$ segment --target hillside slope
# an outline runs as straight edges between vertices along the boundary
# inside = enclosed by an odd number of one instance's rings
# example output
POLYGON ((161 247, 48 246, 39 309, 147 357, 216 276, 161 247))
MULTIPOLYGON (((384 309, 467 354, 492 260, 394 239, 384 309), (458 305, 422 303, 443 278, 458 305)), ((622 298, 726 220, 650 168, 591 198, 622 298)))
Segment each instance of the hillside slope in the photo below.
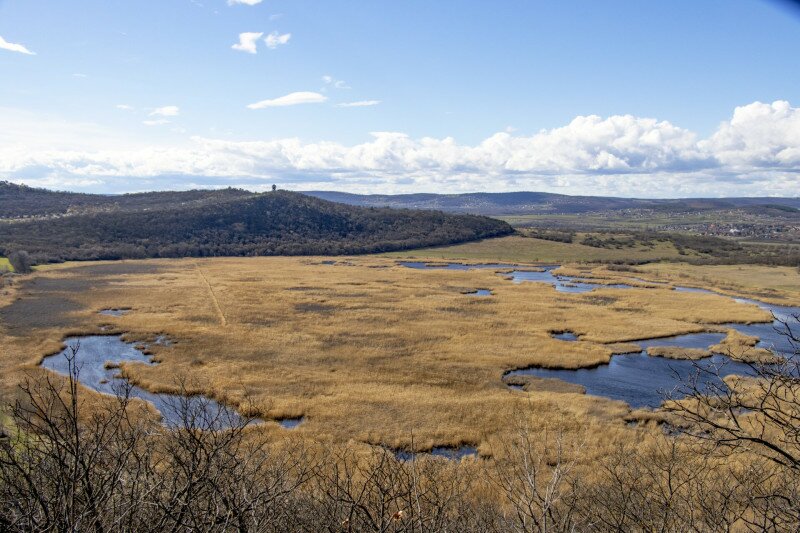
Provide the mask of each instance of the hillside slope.
MULTIPOLYGON (((233 198, 218 198, 156 205, 148 202, 147 207, 114 208, 58 217, 0 222, 0 256, 23 248, 40 261, 200 256, 351 254, 388 251, 461 242, 511 233, 512 229, 504 222, 480 216, 446 214, 441 212, 367 208, 334 203, 297 193, 279 191, 270 193, 238 195, 229 193, 233 198)), ((182 193, 169 193, 181 198, 182 193)))

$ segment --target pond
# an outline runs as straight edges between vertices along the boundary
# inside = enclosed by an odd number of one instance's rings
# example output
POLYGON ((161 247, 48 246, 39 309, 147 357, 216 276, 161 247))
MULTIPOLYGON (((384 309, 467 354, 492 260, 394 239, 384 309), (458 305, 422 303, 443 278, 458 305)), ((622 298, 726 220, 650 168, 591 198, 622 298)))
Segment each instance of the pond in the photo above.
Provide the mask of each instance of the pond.
POLYGON ((304 417, 298 417, 294 418, 289 418, 277 420, 280 426, 285 429, 295 429, 304 421, 304 417))
MULTIPOLYGON (((556 378, 574 384, 582 385, 588 394, 624 401, 632 407, 644 407, 657 408, 662 402, 666 394, 674 391, 679 382, 694 375, 698 366, 707 369, 718 369, 721 376, 732 374, 747 375, 752 373, 751 368, 744 364, 735 362, 725 356, 717 355, 697 361, 677 360, 650 356, 643 351, 638 353, 613 355, 609 363, 598 367, 573 370, 533 368, 511 371, 505 375, 529 375, 544 378, 556 378)), ((711 377, 699 380, 704 384, 709 384, 711 377)))
POLYGON ((478 451, 476 447, 467 445, 456 447, 451 447, 441 446, 433 447, 429 452, 411 452, 403 450, 394 450, 395 457, 402 461, 408 461, 413 460, 420 455, 428 455, 454 461, 459 461, 466 457, 478 457, 478 451))
POLYGON ((480 297, 491 296, 492 294, 491 290, 487 289, 477 289, 473 291, 466 293, 469 296, 476 296, 480 297))
POLYGON ((123 316, 132 310, 128 308, 107 308, 109 309, 104 309, 98 312, 101 315, 108 316, 119 317, 123 316))
MULTIPOLYGON (((65 376, 69 374, 69 363, 67 358, 73 348, 77 348, 75 364, 78 370, 78 382, 101 393, 112 395, 122 392, 128 383, 126 379, 119 376, 118 363, 133 363, 151 366, 157 364, 133 344, 124 342, 120 336, 104 335, 70 337, 65 340, 66 347, 60 352, 44 358, 40 366, 65 376)), ((184 417, 181 413, 190 413, 199 423, 201 427, 221 429, 241 424, 244 420, 237 412, 212 399, 202 396, 183 397, 176 395, 150 392, 139 387, 132 386, 129 396, 144 400, 153 405, 160 413, 164 424, 169 427, 180 427, 184 417)), ((160 335, 155 342, 165 345, 172 342, 160 335)))
POLYGON ((552 333, 551 336, 556 339, 566 341, 573 342, 578 341, 578 336, 572 332, 566 331, 567 332, 552 333))

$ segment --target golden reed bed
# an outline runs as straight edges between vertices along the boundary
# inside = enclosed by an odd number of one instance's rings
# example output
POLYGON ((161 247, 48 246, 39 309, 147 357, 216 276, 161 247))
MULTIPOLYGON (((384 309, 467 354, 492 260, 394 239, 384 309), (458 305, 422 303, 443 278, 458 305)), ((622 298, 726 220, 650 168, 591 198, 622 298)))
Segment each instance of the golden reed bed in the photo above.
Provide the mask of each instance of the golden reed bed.
MULTIPOLYGON (((575 393, 575 387, 528 386, 529 393, 511 390, 500 380, 506 370, 534 365, 575 368, 607 363, 615 343, 714 329, 714 324, 769 320, 769 316, 755 306, 738 304, 723 296, 675 292, 666 287, 643 290, 603 289, 581 294, 567 294, 541 283, 513 284, 490 270, 453 271, 408 269, 385 257, 339 258, 334 265, 322 264, 331 258, 223 258, 71 264, 42 269, 6 292, 0 314, 2 391, 9 396, 25 373, 44 372, 36 367, 43 356, 58 351, 65 335, 121 332, 131 341, 147 341, 162 333, 177 342, 172 347, 152 346, 160 365, 152 367, 129 365, 122 369, 136 384, 154 391, 174 391, 179 378, 186 379, 193 389, 235 406, 248 404, 263 418, 307 417, 298 432, 317 438, 409 447, 412 431, 417 448, 471 443, 490 454, 494 437, 506 431, 515 413, 526 412, 533 424, 556 426, 566 431, 582 429, 599 436, 595 445, 627 429, 623 419, 630 412, 625 404, 575 393), (581 343, 554 340, 549 333, 568 330, 581 335, 581 343), (131 312, 118 318, 97 314, 104 308, 131 308, 131 312), (492 289, 490 298, 463 294, 478 287, 492 289)), ((267 431, 284 431, 269 422, 267 431)))

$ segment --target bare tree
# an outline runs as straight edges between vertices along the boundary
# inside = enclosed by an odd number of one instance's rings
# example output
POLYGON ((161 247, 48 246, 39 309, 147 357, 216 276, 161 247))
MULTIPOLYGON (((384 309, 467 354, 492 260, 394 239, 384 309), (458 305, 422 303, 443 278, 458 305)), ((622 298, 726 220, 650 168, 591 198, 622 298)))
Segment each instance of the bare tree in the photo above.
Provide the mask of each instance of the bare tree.
POLYGON ((502 494, 512 510, 512 515, 508 521, 508 530, 526 532, 569 531, 577 526, 576 504, 578 480, 575 476, 576 459, 581 445, 569 450, 563 433, 550 431, 546 426, 537 432, 533 431, 526 418, 518 417, 515 434, 511 439, 502 441, 495 466, 489 470, 489 477, 502 494))
POLYGON ((795 316, 780 322, 778 329, 791 347, 790 352, 778 354, 780 363, 747 363, 748 375, 723 377, 721 366, 696 365, 696 372, 683 382, 665 409, 677 418, 682 432, 704 447, 705 452, 757 466, 759 471, 749 473, 750 478, 759 481, 751 484, 750 512, 743 515, 743 520, 749 520, 754 529, 781 527, 781 524, 800 523, 800 501, 797 497, 800 480, 800 350, 800 340, 797 335, 800 317, 795 316))
POLYGON ((66 380, 48 375, 38 379, 28 379, 21 387, 21 398, 14 405, 11 412, 15 427, 14 435, 0 443, 0 495, 9 529, 70 531, 75 529, 106 531, 109 516, 125 517, 138 511, 139 500, 120 500, 117 496, 125 491, 129 461, 134 457, 148 430, 148 426, 136 420, 136 411, 131 403, 128 389, 121 389, 116 397, 86 410, 86 398, 79 394, 78 376, 79 372, 75 359, 79 347, 74 347, 67 357, 69 372, 66 380))
POLYGON ((3 530, 16 531, 255 531, 279 531, 278 525, 291 524, 294 493, 308 478, 310 470, 302 444, 283 445, 282 454, 271 454, 262 431, 248 431, 250 420, 212 406, 210 402, 183 394, 175 398, 179 424, 175 429, 158 424, 142 402, 131 400, 129 387, 118 390, 117 395, 98 402, 78 385, 79 371, 76 361, 79 345, 67 355, 69 372, 65 379, 48 374, 25 382, 11 411, 16 430, 0 443, 0 522, 3 530))

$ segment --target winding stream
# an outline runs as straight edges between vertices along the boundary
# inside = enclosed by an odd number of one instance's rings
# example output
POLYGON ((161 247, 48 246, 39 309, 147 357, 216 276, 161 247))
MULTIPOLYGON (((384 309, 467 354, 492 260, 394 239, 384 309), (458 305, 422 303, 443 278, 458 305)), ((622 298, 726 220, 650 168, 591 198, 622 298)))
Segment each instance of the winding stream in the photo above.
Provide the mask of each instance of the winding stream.
MULTIPOLYGON (((94 336, 70 337, 64 340, 66 347, 60 352, 44 358, 40 366, 67 377, 69 370, 69 363, 67 357, 77 347, 75 366, 78 370, 78 379, 80 383, 101 393, 112 395, 122 392, 128 383, 127 379, 120 376, 118 365, 122 362, 152 366, 157 364, 133 344, 124 342, 119 335, 96 335, 94 336)), ((192 396, 184 398, 176 395, 150 392, 137 386, 131 386, 130 396, 144 400, 153 405, 160 413, 164 424, 169 427, 181 427, 183 420, 182 413, 190 413, 202 427, 221 429, 241 424, 244 420, 237 412, 212 399, 202 396, 192 396)), ((170 342, 164 337, 159 337, 156 342, 166 346, 170 342)))

